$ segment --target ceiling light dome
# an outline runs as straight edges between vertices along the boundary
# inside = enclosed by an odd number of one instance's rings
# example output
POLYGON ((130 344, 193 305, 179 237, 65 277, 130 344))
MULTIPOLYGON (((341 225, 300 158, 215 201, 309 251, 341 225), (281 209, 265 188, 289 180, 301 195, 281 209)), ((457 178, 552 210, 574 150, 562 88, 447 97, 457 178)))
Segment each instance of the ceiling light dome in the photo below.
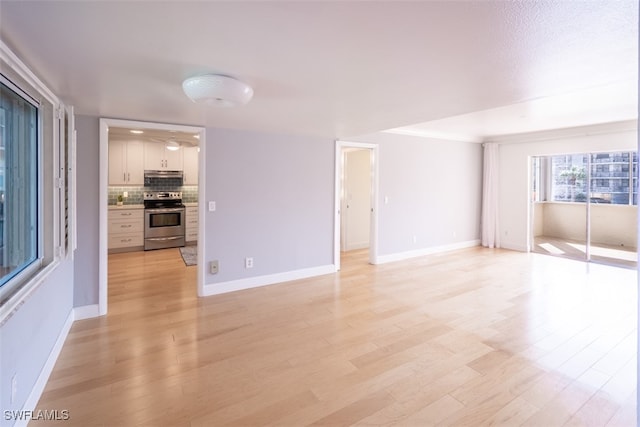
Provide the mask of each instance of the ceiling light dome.
POLYGON ((189 78, 184 81, 182 85, 184 92, 191 100, 197 103, 204 103, 208 105, 227 107, 243 105, 249 102, 253 95, 253 89, 248 85, 236 79, 227 76, 212 74, 206 74, 189 78))
POLYGON ((166 149, 167 149, 171 151, 176 151, 180 149, 180 144, 174 140, 168 140, 165 145, 166 149))

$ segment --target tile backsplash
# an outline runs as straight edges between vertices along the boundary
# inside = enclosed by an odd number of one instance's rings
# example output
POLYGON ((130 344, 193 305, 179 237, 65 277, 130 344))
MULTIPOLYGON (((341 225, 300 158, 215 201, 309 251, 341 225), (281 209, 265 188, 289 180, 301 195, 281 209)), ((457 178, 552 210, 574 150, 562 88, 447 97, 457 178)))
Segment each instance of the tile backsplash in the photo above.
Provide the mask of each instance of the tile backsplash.
POLYGON ((124 205, 139 205, 143 204, 143 193, 147 191, 182 191, 182 198, 184 203, 192 203, 198 201, 198 186, 174 186, 172 182, 167 182, 163 185, 155 185, 152 187, 138 187, 126 186, 128 187, 112 186, 108 186, 108 205, 116 205, 117 200, 117 196, 123 194, 124 190, 128 192, 128 197, 124 199, 124 205))

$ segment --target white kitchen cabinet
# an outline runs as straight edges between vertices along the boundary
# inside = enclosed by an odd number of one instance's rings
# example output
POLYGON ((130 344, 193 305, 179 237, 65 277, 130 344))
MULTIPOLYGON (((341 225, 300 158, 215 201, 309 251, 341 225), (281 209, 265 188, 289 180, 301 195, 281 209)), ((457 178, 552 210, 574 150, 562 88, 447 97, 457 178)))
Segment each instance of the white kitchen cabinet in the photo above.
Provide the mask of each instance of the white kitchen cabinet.
POLYGON ((138 141, 123 141, 115 140, 109 142, 108 150, 109 154, 108 162, 109 176, 109 185, 144 185, 144 168, 143 164, 144 146, 142 142, 138 141))
POLYGON ((186 219, 185 226, 185 238, 186 242, 193 242, 197 241, 198 237, 198 207, 190 206, 186 208, 186 212, 185 219, 186 219))
POLYGON ((144 209, 135 209, 117 208, 108 211, 108 246, 109 252, 120 252, 140 250, 144 247, 144 209))
POLYGON ((198 185, 198 156, 199 154, 198 147, 184 147, 184 185, 198 185))
POLYGON ((164 143, 152 142, 145 142, 144 147, 144 170, 183 170, 183 154, 184 148, 182 147, 174 151, 166 149, 164 143))

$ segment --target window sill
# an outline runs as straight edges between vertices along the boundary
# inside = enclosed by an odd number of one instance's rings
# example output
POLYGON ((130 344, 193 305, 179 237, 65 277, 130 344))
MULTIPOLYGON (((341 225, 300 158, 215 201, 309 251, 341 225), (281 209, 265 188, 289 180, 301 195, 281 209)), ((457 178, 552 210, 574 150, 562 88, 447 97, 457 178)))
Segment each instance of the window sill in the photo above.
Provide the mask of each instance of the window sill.
POLYGON ((36 270, 30 278, 26 279, 25 283, 21 286, 5 301, 0 306, 0 327, 2 327, 20 308, 42 284, 60 264, 59 259, 55 259, 47 265, 43 266, 36 270))

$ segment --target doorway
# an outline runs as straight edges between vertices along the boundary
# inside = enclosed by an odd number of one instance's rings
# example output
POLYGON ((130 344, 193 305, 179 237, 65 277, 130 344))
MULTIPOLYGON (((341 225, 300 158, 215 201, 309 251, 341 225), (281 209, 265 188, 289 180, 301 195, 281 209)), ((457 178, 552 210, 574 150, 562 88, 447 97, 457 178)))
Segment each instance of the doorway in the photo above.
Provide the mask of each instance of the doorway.
POLYGON ((336 146, 335 221, 334 250, 334 263, 336 270, 340 269, 342 254, 349 251, 368 251, 368 263, 377 264, 377 231, 378 153, 378 145, 372 144, 337 141, 336 146))
POLYGON ((534 252, 630 268, 637 268, 637 206, 638 160, 637 151, 586 153, 531 157, 531 225, 530 250, 534 252))
MULTIPOLYGON (((100 122, 100 185, 99 246, 99 280, 98 303, 98 315, 107 315, 108 299, 108 255, 109 251, 108 220, 108 209, 110 193, 109 178, 109 168, 115 165, 109 163, 109 154, 110 128, 131 129, 153 132, 180 132, 198 135, 198 150, 196 155, 198 164, 197 193, 198 206, 197 211, 198 222, 197 239, 198 243, 204 241, 204 198, 206 181, 205 156, 205 142, 206 134, 204 128, 199 127, 165 124, 102 118, 100 122)), ((204 287, 204 245, 197 245, 197 289, 198 295, 202 295, 204 287)), ((124 179, 129 179, 129 174, 123 174, 124 179)))

